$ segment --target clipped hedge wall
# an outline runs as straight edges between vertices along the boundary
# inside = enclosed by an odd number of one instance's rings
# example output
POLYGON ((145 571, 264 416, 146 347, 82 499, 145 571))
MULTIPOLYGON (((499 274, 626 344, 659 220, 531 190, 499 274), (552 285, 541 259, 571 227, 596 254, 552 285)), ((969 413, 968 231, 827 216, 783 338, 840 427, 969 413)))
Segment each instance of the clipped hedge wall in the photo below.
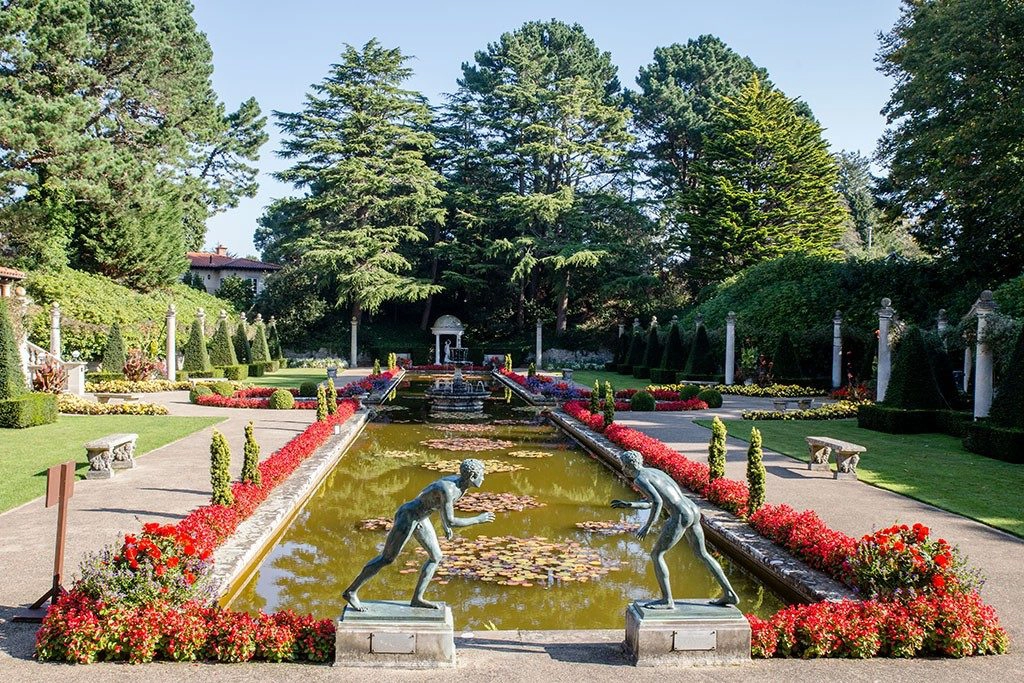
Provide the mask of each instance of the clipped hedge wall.
POLYGON ((654 368, 650 368, 650 377, 653 384, 674 384, 678 373, 675 369, 654 368))
POLYGON ((970 413, 950 410, 904 409, 878 404, 861 404, 857 410, 858 427, 893 434, 943 433, 956 437, 964 437, 972 423, 973 418, 970 413))
POLYGON ((229 365, 215 368, 213 369, 222 371, 222 375, 226 380, 241 381, 247 379, 249 375, 249 367, 246 365, 229 365))
POLYGON ((29 333, 32 341, 46 348, 49 340, 49 313, 53 301, 60 304, 62 315, 62 345, 65 351, 80 351, 86 360, 97 358, 103 352, 111 324, 118 322, 127 349, 138 348, 148 351, 151 340, 156 342, 161 353, 164 349, 166 310, 173 300, 177 310, 177 337, 180 342, 186 339, 197 309, 202 306, 209 313, 224 309, 237 316, 233 304, 182 284, 176 284, 164 289, 143 293, 128 288, 100 275, 66 269, 54 273, 31 272, 24 282, 27 292, 41 309, 36 311, 29 325, 29 333))
POLYGON ((265 364, 258 362, 256 363, 251 363, 247 366, 248 368, 248 376, 253 378, 258 377, 264 376, 265 372, 265 364))
POLYGON ((1024 464, 1024 430, 1000 427, 987 422, 977 422, 969 425, 964 444, 966 450, 991 458, 1017 464, 1024 464))
POLYGON ((56 422, 58 414, 56 395, 47 393, 27 393, 13 398, 0 400, 0 428, 26 428, 56 422))

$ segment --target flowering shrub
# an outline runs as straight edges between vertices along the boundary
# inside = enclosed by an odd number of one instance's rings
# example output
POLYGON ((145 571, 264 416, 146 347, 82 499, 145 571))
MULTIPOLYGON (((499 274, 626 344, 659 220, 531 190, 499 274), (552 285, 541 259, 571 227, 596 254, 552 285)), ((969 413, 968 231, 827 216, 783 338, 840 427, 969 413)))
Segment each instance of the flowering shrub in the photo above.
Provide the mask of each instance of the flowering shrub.
POLYGON ((347 384, 337 390, 338 396, 349 397, 358 395, 384 391, 388 386, 393 378, 400 370, 396 368, 390 370, 386 370, 378 374, 372 374, 360 380, 354 381, 347 384))
POLYGON ((159 379, 157 380, 136 381, 120 380, 110 380, 99 382, 87 382, 84 389, 88 393, 151 393, 169 391, 188 390, 192 388, 193 384, 187 381, 179 382, 159 379))
MULTIPOLYGON (((237 394, 230 397, 224 397, 217 394, 197 395, 195 403, 199 405, 215 407, 232 408, 268 409, 269 405, 269 398, 238 398, 237 394)), ((316 409, 316 400, 298 399, 292 405, 292 409, 316 409)))
POLYGON ((57 399, 57 405, 59 413, 89 415, 166 415, 170 412, 166 407, 158 404, 136 403, 103 404, 87 400, 71 394, 58 394, 57 399))
MULTIPOLYGON (((650 394, 656 399, 662 401, 675 401, 680 399, 680 395, 678 390, 674 390, 663 388, 656 388, 650 385, 645 391, 650 394)), ((636 389, 622 389, 615 393, 616 398, 625 399, 630 399, 639 391, 636 389)))
POLYGON ((769 410, 747 410, 742 412, 742 419, 747 420, 824 420, 854 418, 858 413, 858 406, 864 402, 838 401, 835 403, 823 405, 815 408, 800 410, 779 411, 769 410))
POLYGON ((765 505, 750 516, 749 522, 758 532, 812 567, 820 570, 842 581, 847 575, 847 562, 856 550, 856 541, 852 537, 829 528, 813 510, 807 510, 799 513, 787 505, 765 505))
POLYGON ((719 384, 713 388, 723 394, 753 397, 792 398, 796 397, 825 396, 827 392, 820 389, 798 385, 770 384, 762 386, 757 384, 745 385, 739 384, 729 385, 719 384))
POLYGON ((123 373, 127 381, 132 382, 138 382, 145 381, 160 372, 166 372, 164 365, 160 362, 150 358, 139 349, 132 349, 129 353, 127 358, 123 367, 123 373))
POLYGON ((830 393, 831 397, 838 400, 845 400, 861 402, 868 402, 874 399, 873 393, 865 382, 848 384, 835 390, 830 393))

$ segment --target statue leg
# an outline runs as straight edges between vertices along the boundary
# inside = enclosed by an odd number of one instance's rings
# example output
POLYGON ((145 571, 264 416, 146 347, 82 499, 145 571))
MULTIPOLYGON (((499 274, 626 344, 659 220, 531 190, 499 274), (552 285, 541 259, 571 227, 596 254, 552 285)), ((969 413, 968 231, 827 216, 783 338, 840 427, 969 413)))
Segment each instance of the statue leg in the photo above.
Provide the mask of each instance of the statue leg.
POLYGON ((723 596, 710 602, 713 604, 720 605, 737 605, 740 600, 724 573, 721 566, 709 552, 706 547, 703 532, 699 517, 687 530, 687 537, 696 555, 709 569, 723 590, 723 596))
POLYGON ((670 580, 668 568, 664 558, 665 553, 675 545, 682 537, 686 528, 685 521, 677 514, 672 514, 666 522, 655 544, 651 555, 656 576, 662 595, 662 600, 648 602, 645 607, 649 609, 674 609, 674 603, 671 593, 670 580))
POLYGON ((428 555, 428 560, 423 564, 410 605, 414 607, 441 608, 438 604, 425 600, 423 596, 426 588, 433 576, 439 563, 443 557, 435 531, 428 518, 418 524, 414 532, 417 539, 428 555))
POLYGON ((408 540, 417 524, 416 520, 408 518, 401 514, 397 514, 394 524, 388 535, 381 553, 366 564, 353 582, 343 593, 343 597, 355 611, 367 611, 358 599, 357 592, 365 583, 377 574, 380 570, 394 562, 403 547, 408 540))

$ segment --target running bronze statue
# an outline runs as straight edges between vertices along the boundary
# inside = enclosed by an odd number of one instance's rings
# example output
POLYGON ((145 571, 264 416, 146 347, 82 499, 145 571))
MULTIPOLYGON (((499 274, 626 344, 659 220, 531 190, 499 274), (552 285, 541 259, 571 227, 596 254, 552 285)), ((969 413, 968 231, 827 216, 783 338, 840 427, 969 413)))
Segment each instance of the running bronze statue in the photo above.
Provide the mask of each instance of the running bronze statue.
POLYGON ((447 539, 452 539, 453 529, 494 521, 494 514, 490 511, 473 517, 461 518, 454 515, 454 503, 471 487, 480 487, 484 479, 484 463, 475 459, 466 459, 461 462, 459 474, 444 477, 430 484, 414 499, 401 505, 396 512, 393 525, 388 535, 381 553, 366 564, 360 573, 342 595, 352 609, 362 612, 367 610, 358 599, 357 591, 383 568, 392 564, 413 534, 429 556, 422 566, 410 605, 414 607, 437 608, 441 606, 424 599, 423 594, 443 557, 436 534, 429 518, 432 513, 439 511, 441 524, 447 539))
POLYGON ((647 500, 634 502, 618 500, 611 501, 612 508, 650 509, 651 513, 647 521, 636 533, 636 538, 642 540, 648 535, 664 508, 668 514, 668 518, 655 544, 651 555, 658 583, 662 593, 662 599, 649 602, 644 606, 648 609, 674 609, 667 565, 663 556, 685 535, 698 558, 707 566, 722 588, 723 596, 710 602, 717 605, 737 605, 740 599, 731 586, 718 562, 711 556, 706 547, 700 521, 700 509, 684 495, 675 481, 661 470, 644 466, 642 455, 636 451, 624 451, 619 457, 624 473, 635 485, 647 500))

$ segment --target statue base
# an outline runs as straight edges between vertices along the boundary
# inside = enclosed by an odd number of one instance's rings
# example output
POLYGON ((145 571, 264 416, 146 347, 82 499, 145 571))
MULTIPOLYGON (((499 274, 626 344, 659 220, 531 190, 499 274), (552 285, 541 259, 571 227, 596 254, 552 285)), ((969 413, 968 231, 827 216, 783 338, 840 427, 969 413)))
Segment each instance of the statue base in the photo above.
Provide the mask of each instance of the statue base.
POLYGON ((858 476, 856 472, 845 472, 835 471, 833 475, 834 480, 847 481, 858 481, 858 476))
POLYGON ((676 602, 673 610, 645 608, 646 602, 633 602, 626 610, 626 651, 636 666, 690 665, 695 666, 743 664, 750 661, 751 643, 751 630, 748 622, 739 609, 734 606, 711 605, 707 601, 685 600, 676 602))
POLYGON ((807 464, 807 471, 818 471, 831 472, 831 464, 827 461, 823 463, 809 462, 807 464))
POLYGON ((336 648, 335 665, 353 667, 407 668, 419 669, 453 667, 455 663, 455 653, 452 612, 448 606, 442 604, 440 609, 419 608, 397 601, 362 601, 368 611, 358 612, 347 606, 336 625, 336 648))

